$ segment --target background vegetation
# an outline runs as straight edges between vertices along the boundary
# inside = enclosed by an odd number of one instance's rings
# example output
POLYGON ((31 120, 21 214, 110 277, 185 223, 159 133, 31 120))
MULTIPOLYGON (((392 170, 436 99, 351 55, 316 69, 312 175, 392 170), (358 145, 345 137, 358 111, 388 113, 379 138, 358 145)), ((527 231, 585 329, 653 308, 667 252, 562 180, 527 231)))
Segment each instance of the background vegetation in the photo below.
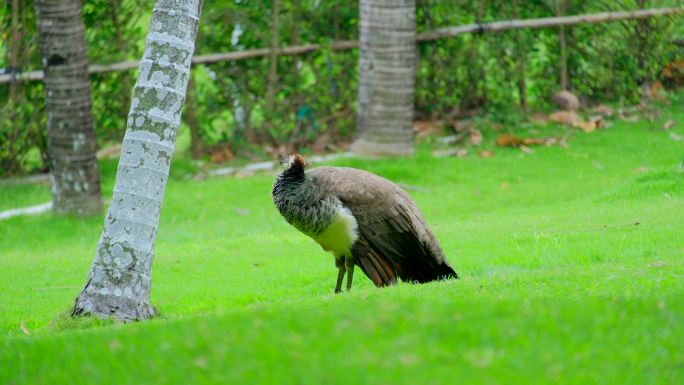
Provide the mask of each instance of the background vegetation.
MULTIPOLYGON (((282 146, 308 151, 334 150, 346 143, 354 132, 358 50, 335 51, 324 49, 307 55, 278 57, 275 75, 268 57, 195 66, 182 129, 195 132, 195 157, 212 156, 216 161, 231 160, 235 155, 252 159, 262 157, 282 146)), ((559 89, 559 41, 557 28, 521 30, 495 34, 470 34, 455 38, 419 44, 420 63, 417 76, 416 113, 418 119, 443 120, 448 126, 454 119, 482 114, 502 123, 517 122, 525 104, 531 109, 546 108, 550 95, 559 89)), ((679 16, 579 26, 564 29, 569 87, 589 104, 598 101, 632 104, 639 100, 640 85, 659 81, 667 87, 677 86, 662 72, 666 65, 684 58, 684 30, 679 16)), ((283 0, 275 13, 272 1, 212 1, 204 4, 197 49, 200 54, 270 47, 274 33, 279 46, 358 39, 358 3, 345 1, 283 0), (278 13, 277 30, 273 20, 278 13)), ((679 0, 590 1, 560 0, 511 1, 419 0, 417 4, 418 32, 475 22, 681 5, 679 0)), ((0 175, 14 174, 46 169, 45 117, 41 82, 19 83, 15 102, 9 99, 9 84, 0 85, 0 175)), ((138 0, 91 0, 83 2, 90 62, 96 64, 139 59, 152 3, 138 0)), ((91 75, 96 130, 101 147, 119 141, 123 134, 135 71, 91 75)), ((17 66, 22 71, 40 69, 32 1, 21 1, 19 36, 21 45, 17 66)), ((0 7, 3 42, 8 41, 11 24, 10 1, 0 7)), ((0 68, 9 68, 7 44, 0 44, 0 68)))
MULTIPOLYGON (((321 384, 334 383, 410 384, 427 383, 684 384, 684 279, 684 152, 684 93, 675 90, 646 101, 641 93, 658 85, 674 90, 679 79, 667 70, 684 59, 682 19, 662 18, 564 28, 567 61, 561 60, 558 29, 468 35, 421 45, 416 98, 417 119, 452 128, 455 121, 488 122, 462 134, 479 147, 464 156, 436 156, 457 148, 433 136, 421 137, 413 157, 379 160, 340 158, 333 164, 367 169, 403 185, 421 209, 461 279, 420 285, 404 283, 379 290, 357 271, 353 292, 332 295, 336 273, 332 258, 278 215, 269 197, 273 174, 197 179, 197 163, 186 156, 191 131, 201 140, 196 156, 217 161, 260 158, 284 145, 312 152, 342 148, 354 131, 358 51, 323 51, 279 58, 275 67, 268 57, 194 67, 180 147, 181 156, 173 160, 155 251, 152 301, 161 315, 150 321, 123 325, 69 314, 93 258, 104 215, 86 219, 50 214, 19 216, 0 221, 0 384, 155 383, 321 384), (623 116, 604 119, 601 129, 591 132, 524 119, 525 113, 548 109, 549 96, 559 88, 562 63, 566 63, 569 86, 585 103, 640 104, 623 116), (551 142, 553 146, 503 148, 493 145, 501 133, 551 142)), ((276 30, 278 46, 357 39, 357 3, 341 1, 205 1, 197 53, 268 48, 276 30)), ((438 1, 417 1, 419 31, 473 22, 679 5, 677 1, 438 1)), ((0 85, 0 175, 11 175, 45 169, 45 120, 41 82, 0 85)), ((83 5, 91 63, 108 63, 139 58, 152 2, 139 0, 89 0, 83 5)), ((97 135, 101 147, 121 140, 134 71, 92 75, 97 135)), ((0 211, 46 202, 51 196, 48 183, 0 185, 0 211)), ((19 37, 22 52, 15 65, 25 71, 39 68, 33 11, 29 0, 21 2, 19 37)), ((11 25, 8 1, 0 9, 0 67, 10 68, 6 43, 11 25)), ((100 160, 104 201, 109 202, 117 168, 116 160, 100 160)))
MULTIPOLYGON (((434 158, 427 143, 418 147, 415 157, 386 160, 343 159, 335 164, 367 169, 407 186, 462 279, 378 289, 358 271, 352 293, 332 295, 336 274, 333 259, 310 239, 290 227, 276 212, 268 196, 274 176, 265 173, 248 178, 185 179, 187 160, 177 160, 172 168, 159 229, 153 273, 152 300, 162 315, 155 320, 124 325, 86 319, 71 319, 68 314, 92 261, 103 218, 79 219, 49 215, 16 217, 0 223, 0 384, 115 383, 348 384, 491 383, 626 384, 678 384, 684 382, 684 327, 684 231, 684 178, 682 146, 670 134, 684 135, 681 125, 662 131, 662 124, 669 120, 684 122, 681 99, 652 123, 617 121, 612 128, 573 136, 567 148, 543 146, 530 155, 515 149, 496 149, 494 158, 434 158)), ((0 206, 14 207, 42 202, 50 197, 49 185, 31 185, 0 188, 0 206)), ((565 127, 518 125, 518 135, 563 136, 565 127)), ((102 162, 103 192, 110 193, 115 173, 115 161, 102 162)))

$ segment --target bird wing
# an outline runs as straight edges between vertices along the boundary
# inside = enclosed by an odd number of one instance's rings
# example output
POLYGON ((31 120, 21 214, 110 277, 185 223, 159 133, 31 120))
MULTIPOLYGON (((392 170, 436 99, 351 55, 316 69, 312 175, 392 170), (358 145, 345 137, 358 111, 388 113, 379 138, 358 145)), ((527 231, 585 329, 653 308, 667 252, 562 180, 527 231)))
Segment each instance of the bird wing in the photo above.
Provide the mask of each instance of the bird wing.
POLYGON ((358 169, 335 167, 321 167, 307 171, 324 194, 333 194, 352 212, 358 223, 359 238, 352 248, 352 253, 362 269, 378 287, 395 283, 397 274, 402 280, 425 282, 447 276, 457 276, 446 263, 443 252, 437 240, 427 226, 422 215, 406 192, 393 183, 376 175, 358 169))

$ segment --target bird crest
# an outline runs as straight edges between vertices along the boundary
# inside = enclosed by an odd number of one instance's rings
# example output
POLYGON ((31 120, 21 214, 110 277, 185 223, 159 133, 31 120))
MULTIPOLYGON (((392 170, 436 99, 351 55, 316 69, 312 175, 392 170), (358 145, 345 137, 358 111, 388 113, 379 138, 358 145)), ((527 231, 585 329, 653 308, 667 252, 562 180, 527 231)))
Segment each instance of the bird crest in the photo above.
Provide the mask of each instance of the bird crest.
POLYGON ((304 170, 307 166, 304 157, 299 154, 295 153, 288 156, 281 154, 278 155, 278 161, 283 164, 286 164, 286 169, 299 169, 304 170))

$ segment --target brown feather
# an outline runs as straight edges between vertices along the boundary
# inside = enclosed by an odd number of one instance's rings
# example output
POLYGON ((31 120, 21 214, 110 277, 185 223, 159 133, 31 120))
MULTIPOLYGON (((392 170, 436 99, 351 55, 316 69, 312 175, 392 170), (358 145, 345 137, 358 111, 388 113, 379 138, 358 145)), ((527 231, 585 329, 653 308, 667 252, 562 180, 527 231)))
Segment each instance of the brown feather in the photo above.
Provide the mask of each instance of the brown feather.
POLYGON ((406 192, 392 182, 373 174, 358 169, 331 167, 321 167, 307 171, 307 175, 311 176, 322 195, 334 195, 350 210, 358 222, 359 238, 352 248, 352 254, 366 275, 379 287, 395 283, 397 275, 404 281, 426 282, 446 278, 457 278, 457 275, 449 265, 436 238, 427 226, 422 215, 406 192))

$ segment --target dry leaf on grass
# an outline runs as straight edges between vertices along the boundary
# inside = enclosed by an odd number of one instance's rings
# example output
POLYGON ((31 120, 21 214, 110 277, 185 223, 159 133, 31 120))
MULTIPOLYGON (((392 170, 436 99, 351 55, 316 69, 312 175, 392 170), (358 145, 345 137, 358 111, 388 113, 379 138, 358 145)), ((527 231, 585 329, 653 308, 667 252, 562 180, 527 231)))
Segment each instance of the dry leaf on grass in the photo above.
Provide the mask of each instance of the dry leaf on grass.
POLYGON ((418 138, 422 138, 427 136, 439 134, 443 132, 443 126, 442 122, 436 121, 417 121, 413 123, 413 131, 418 138))
POLYGON ((603 126, 603 121, 601 116, 596 116, 591 118, 587 121, 581 121, 577 123, 576 127, 580 128, 582 131, 587 132, 591 132, 603 126))
POLYGON ((684 137, 673 132, 670 132, 670 138, 675 141, 680 141, 684 140, 684 137))
POLYGON ((612 117, 614 113, 613 109, 603 104, 600 104, 590 109, 590 112, 598 114, 604 117, 612 117))
POLYGON ((671 119, 667 121, 663 124, 663 129, 668 130, 675 126, 676 124, 677 123, 673 120, 671 119))
POLYGON ((549 120, 556 123, 563 124, 571 126, 575 126, 582 121, 581 117, 574 111, 557 111, 549 115, 549 120))
POLYGON ((533 153, 533 149, 529 147, 540 145, 546 146, 557 145, 564 148, 568 148, 567 141, 573 133, 571 130, 562 137, 531 138, 522 138, 507 134, 503 134, 498 137, 495 144, 500 147, 515 147, 528 154, 533 153))
POLYGON ((483 138, 482 134, 479 130, 475 129, 471 129, 469 135, 470 143, 475 146, 479 146, 482 144, 483 138))
POLYGON ((553 144, 557 142, 557 138, 521 138, 508 134, 503 134, 498 137, 496 141, 496 145, 502 147, 516 147, 524 145, 526 146, 537 145, 548 145, 553 144))
POLYGON ((603 116, 601 115, 594 116, 585 121, 580 115, 573 111, 557 111, 549 115, 549 120, 557 123, 566 125, 580 129, 585 132, 591 132, 599 128, 603 127, 603 116))
POLYGON ((493 151, 487 150, 481 150, 483 151, 479 151, 478 154, 481 158, 491 158, 495 156, 495 154, 493 151))
POLYGON ((470 120, 454 120, 451 124, 455 132, 461 132, 466 131, 470 129, 472 125, 472 121, 470 120))

